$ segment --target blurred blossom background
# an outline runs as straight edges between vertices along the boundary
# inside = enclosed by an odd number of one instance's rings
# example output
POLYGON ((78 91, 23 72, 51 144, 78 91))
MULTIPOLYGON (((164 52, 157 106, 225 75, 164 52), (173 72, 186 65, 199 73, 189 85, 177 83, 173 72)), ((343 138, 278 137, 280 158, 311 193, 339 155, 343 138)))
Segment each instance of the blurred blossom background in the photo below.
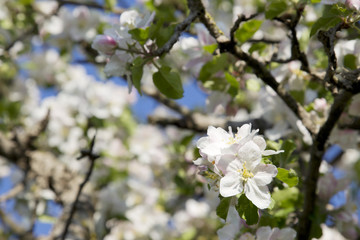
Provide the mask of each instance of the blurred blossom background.
MULTIPOLYGON (((50 239, 61 234, 65 221, 59 222, 70 210, 79 187, 88 172, 90 161, 78 158, 96 134, 93 150, 100 156, 79 200, 76 214, 77 224, 72 225, 67 240, 82 236, 86 239, 219 239, 231 239, 224 236, 227 224, 217 216, 216 209, 219 203, 218 192, 209 189, 208 183, 193 163, 200 155, 195 142, 205 134, 171 125, 161 126, 149 123, 148 117, 163 119, 175 119, 181 117, 177 111, 168 107, 151 94, 155 87, 151 76, 156 70, 152 64, 145 65, 141 82, 145 91, 141 96, 133 86, 130 90, 126 77, 117 76, 117 65, 112 66, 108 57, 98 53, 91 45, 97 36, 119 24, 119 17, 127 9, 134 9, 145 16, 152 11, 164 19, 179 22, 186 17, 186 1, 160 0, 108 0, 80 1, 0 0, 0 128, 3 138, 8 137, 27 144, 17 149, 19 158, 9 159, 0 153, 0 239, 50 239), (47 122, 46 130, 38 131, 44 118, 47 122), (35 142, 24 137, 37 133, 35 142)), ((246 68, 244 62, 225 57, 224 64, 233 64, 232 70, 215 72, 214 81, 201 80, 203 66, 214 57, 207 49, 216 43, 201 23, 195 23, 184 33, 163 60, 180 72, 185 95, 174 102, 209 117, 226 119, 235 123, 260 118, 273 124, 259 132, 267 139, 277 142, 289 139, 293 142, 295 155, 305 161, 309 159, 307 151, 313 143, 308 131, 270 87, 266 86, 254 73, 240 71, 246 68), (229 95, 233 79, 241 91, 229 95), (228 77, 225 86, 221 86, 215 80, 228 77), (236 77, 228 78, 229 71, 236 77)), ((324 236, 320 239, 355 239, 359 238, 360 196, 359 186, 360 158, 359 131, 336 128, 330 136, 331 147, 327 150, 320 169, 321 175, 318 185, 319 200, 326 207, 325 222, 321 226, 324 236)), ((317 129, 328 117, 331 99, 315 85, 309 86, 309 74, 302 70, 299 62, 292 61, 271 68, 271 73, 306 106, 317 129)), ((257 39, 272 37, 276 44, 264 45, 245 42, 241 48, 268 62, 276 51, 279 60, 291 57, 290 41, 285 30, 271 21, 265 21, 252 38, 257 39)), ((227 34, 238 14, 256 12, 265 1, 205 1, 204 4, 212 14, 219 27, 227 34)), ((320 43, 309 37, 308 24, 318 17, 323 5, 309 6, 297 28, 298 37, 314 68, 324 68, 324 53, 319 50, 320 43)), ((273 190, 280 203, 270 210, 278 222, 272 226, 282 228, 293 221, 292 216, 298 205, 298 188, 285 188, 279 183, 281 187, 273 186, 273 190), (282 202, 280 194, 287 194, 288 198, 282 202), (289 207, 282 211, 278 210, 285 205, 289 207)), ((347 65, 350 58, 359 64, 360 40, 356 38, 349 40, 339 40, 335 48, 340 66, 347 65)), ((360 116, 360 94, 354 96, 349 108, 342 116, 342 120, 360 116)), ((249 227, 245 232, 255 234, 255 230, 229 212, 229 217, 238 230, 249 227)), ((300 173, 300 167, 292 162, 292 166, 300 173)))

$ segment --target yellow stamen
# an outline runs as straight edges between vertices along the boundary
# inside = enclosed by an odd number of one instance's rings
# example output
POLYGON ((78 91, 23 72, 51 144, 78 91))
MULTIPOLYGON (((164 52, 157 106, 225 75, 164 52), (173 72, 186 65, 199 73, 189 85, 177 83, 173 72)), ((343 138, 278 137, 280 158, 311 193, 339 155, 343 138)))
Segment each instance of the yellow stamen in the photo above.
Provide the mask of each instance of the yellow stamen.
POLYGON ((248 179, 254 177, 253 173, 248 170, 245 165, 245 163, 243 163, 243 169, 238 169, 239 174, 241 171, 242 175, 242 180, 246 182, 248 179))

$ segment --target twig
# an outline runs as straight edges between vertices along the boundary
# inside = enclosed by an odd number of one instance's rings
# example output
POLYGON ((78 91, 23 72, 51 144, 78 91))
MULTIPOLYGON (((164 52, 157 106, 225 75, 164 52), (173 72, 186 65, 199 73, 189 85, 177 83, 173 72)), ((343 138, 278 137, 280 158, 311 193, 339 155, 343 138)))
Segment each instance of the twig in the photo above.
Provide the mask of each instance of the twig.
POLYGON ((0 203, 3 202, 4 202, 14 197, 18 194, 24 189, 24 184, 22 183, 20 183, 18 184, 9 191, 6 193, 1 195, 0 198, 0 203))
POLYGON ((207 115, 202 113, 197 112, 193 112, 186 117, 180 118, 174 118, 155 116, 149 116, 148 120, 150 124, 156 124, 162 126, 166 126, 173 125, 183 129, 187 129, 192 130, 198 132, 206 132, 208 127, 209 126, 220 127, 226 130, 230 125, 234 129, 245 124, 251 124, 254 129, 259 129, 262 134, 266 129, 270 128, 270 124, 264 119, 260 118, 250 119, 246 121, 234 121, 229 118, 225 118, 207 115))
POLYGON ((22 228, 19 224, 14 221, 1 209, 0 210, 0 218, 3 222, 5 225, 9 227, 11 232, 15 233, 17 235, 22 235, 26 233, 27 231, 27 229, 22 228))
POLYGON ((90 146, 88 150, 82 150, 81 154, 82 155, 77 158, 79 160, 85 157, 88 157, 90 161, 90 166, 83 181, 80 185, 74 202, 71 208, 70 213, 65 225, 61 238, 63 240, 65 240, 67 234, 70 226, 77 207, 78 201, 79 203, 80 196, 84 187, 89 180, 95 165, 95 160, 100 157, 100 156, 94 153, 93 154, 93 150, 95 142, 96 134, 95 134, 91 141, 90 146))
POLYGON ((274 44, 278 44, 282 41, 281 40, 271 39, 265 38, 261 38, 263 39, 251 39, 247 40, 247 42, 252 43, 259 43, 274 44))
POLYGON ((238 16, 237 20, 234 23, 230 31, 230 38, 233 43, 235 40, 234 35, 236 31, 239 27, 241 23, 242 22, 250 20, 254 18, 260 14, 256 13, 254 14, 253 14, 248 17, 247 17, 244 15, 242 15, 238 16))
POLYGON ((305 109, 279 84, 269 70, 265 67, 264 63, 263 63, 244 52, 240 48, 236 46, 236 43, 232 42, 226 37, 213 20, 209 13, 205 12, 199 17, 204 24, 207 28, 210 33, 216 40, 219 46, 221 52, 228 52, 230 53, 239 59, 245 61, 253 70, 255 74, 274 90, 277 94, 285 103, 295 114, 303 123, 310 133, 314 135, 316 133, 316 129, 309 116, 305 109))
POLYGON ((94 1, 80 1, 82 2, 67 0, 57 0, 57 1, 59 4, 59 8, 64 5, 68 5, 67 4, 71 5, 75 5, 86 6, 86 7, 98 9, 103 10, 112 11, 113 13, 120 14, 124 11, 124 9, 116 7, 117 8, 111 9, 106 7, 102 5, 97 3, 94 1))
POLYGON ((336 55, 334 50, 336 37, 336 32, 341 30, 342 26, 343 28, 343 23, 339 23, 339 24, 332 28, 327 31, 319 31, 318 36, 319 41, 323 44, 324 48, 325 51, 328 57, 328 66, 326 72, 325 78, 324 78, 326 85, 333 93, 337 93, 338 92, 336 79, 335 81, 334 77, 337 66, 337 60, 336 55))
POLYGON ((15 43, 19 41, 23 41, 29 34, 34 33, 37 31, 37 27, 35 24, 34 26, 30 28, 17 37, 4 48, 5 51, 9 51, 14 45, 15 43))
POLYGON ((201 10, 195 7, 193 7, 189 0, 189 5, 190 13, 185 19, 184 21, 178 24, 175 28, 175 30, 170 39, 160 48, 152 52, 153 57, 154 56, 161 56, 165 53, 170 51, 173 46, 178 40, 182 32, 186 30, 190 25, 198 16, 201 10))
POLYGON ((191 111, 187 108, 176 103, 176 102, 169 99, 160 94, 159 92, 152 88, 142 88, 142 92, 152 98, 156 100, 173 110, 184 116, 187 116, 190 112, 191 111))

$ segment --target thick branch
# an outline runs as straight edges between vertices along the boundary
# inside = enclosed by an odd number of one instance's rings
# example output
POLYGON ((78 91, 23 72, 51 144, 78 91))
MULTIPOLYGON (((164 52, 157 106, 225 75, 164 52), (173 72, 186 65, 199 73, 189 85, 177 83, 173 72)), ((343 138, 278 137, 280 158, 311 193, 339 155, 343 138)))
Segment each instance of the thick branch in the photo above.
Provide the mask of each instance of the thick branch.
POLYGON ((245 61, 253 70, 255 74, 274 90, 285 103, 295 114, 302 121, 304 125, 310 132, 315 135, 316 131, 314 124, 312 123, 308 114, 304 108, 282 87, 280 85, 272 75, 270 71, 267 69, 263 63, 244 52, 236 46, 236 42, 229 40, 217 26, 210 15, 206 12, 202 12, 204 13, 199 17, 200 19, 208 29, 210 33, 217 41, 221 52, 228 52, 232 54, 239 59, 245 61))
POLYGON ((351 99, 352 93, 345 91, 341 91, 339 95, 335 98, 334 103, 331 108, 328 119, 320 129, 319 133, 317 134, 313 145, 311 149, 311 157, 309 165, 307 171, 307 175, 304 184, 304 205, 302 214, 299 221, 298 230, 298 239, 303 240, 308 240, 310 236, 310 231, 313 221, 313 216, 315 209, 317 199, 316 192, 317 183, 319 176, 319 170, 323 155, 325 151, 325 144, 329 137, 332 130, 340 117, 346 106, 351 99))
POLYGON ((173 125, 183 129, 189 129, 198 132, 202 132, 202 133, 207 131, 208 126, 220 127, 226 130, 229 126, 234 129, 245 124, 251 124, 253 129, 259 129, 262 134, 266 129, 270 128, 270 124, 265 120, 261 118, 252 119, 245 121, 240 122, 231 120, 232 119, 212 116, 196 112, 193 112, 186 117, 180 118, 173 118, 154 116, 149 116, 148 121, 152 124, 156 124, 162 126, 166 126, 173 125))

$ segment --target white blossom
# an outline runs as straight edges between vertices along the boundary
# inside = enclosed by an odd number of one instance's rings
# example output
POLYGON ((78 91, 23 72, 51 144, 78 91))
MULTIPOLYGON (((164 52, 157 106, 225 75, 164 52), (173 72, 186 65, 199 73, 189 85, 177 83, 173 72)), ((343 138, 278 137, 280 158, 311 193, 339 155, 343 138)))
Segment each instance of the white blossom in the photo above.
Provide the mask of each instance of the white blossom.
POLYGON ((227 168, 227 173, 220 181, 220 194, 225 197, 234 196, 238 194, 244 193, 247 198, 256 206, 261 209, 267 208, 271 202, 271 197, 267 186, 277 174, 277 168, 273 165, 260 163, 261 159, 261 149, 253 142, 248 142, 238 150, 238 158, 230 163, 227 168))

